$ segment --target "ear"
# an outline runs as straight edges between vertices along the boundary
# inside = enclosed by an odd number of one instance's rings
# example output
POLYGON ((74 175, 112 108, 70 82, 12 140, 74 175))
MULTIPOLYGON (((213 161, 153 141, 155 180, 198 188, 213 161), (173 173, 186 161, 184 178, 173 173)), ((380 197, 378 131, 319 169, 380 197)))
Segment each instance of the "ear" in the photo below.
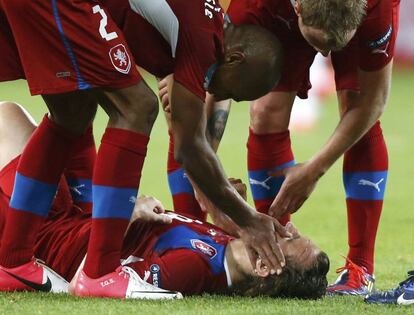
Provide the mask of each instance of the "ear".
POLYGON ((270 272, 269 268, 265 265, 263 263, 260 257, 256 261, 256 270, 255 268, 256 274, 260 277, 265 278, 269 276, 270 272))
POLYGON ((294 9, 297 16, 300 16, 301 14, 301 7, 300 0, 296 0, 294 5, 294 9))
POLYGON ((226 55, 225 60, 225 64, 229 66, 235 66, 240 64, 245 60, 245 56, 243 52, 239 51, 232 51, 227 54, 226 55))

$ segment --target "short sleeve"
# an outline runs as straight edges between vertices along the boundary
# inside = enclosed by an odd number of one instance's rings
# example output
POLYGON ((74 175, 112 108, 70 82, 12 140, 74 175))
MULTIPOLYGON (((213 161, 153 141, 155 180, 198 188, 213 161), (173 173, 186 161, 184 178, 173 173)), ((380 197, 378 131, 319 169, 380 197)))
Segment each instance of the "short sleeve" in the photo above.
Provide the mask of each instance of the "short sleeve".
POLYGON ((367 71, 375 71, 380 69, 387 65, 390 62, 394 55, 395 43, 398 31, 399 17, 399 1, 385 0, 380 0, 373 7, 368 9, 368 14, 358 31, 358 37, 360 50, 359 61, 359 65, 362 70, 367 71))
POLYGON ((204 101, 205 97, 205 87, 206 76, 210 68, 216 64, 223 53, 223 12, 217 1, 209 7, 203 5, 203 1, 186 1, 185 11, 177 9, 176 13, 180 23, 179 34, 174 71, 174 79, 200 98, 204 101))

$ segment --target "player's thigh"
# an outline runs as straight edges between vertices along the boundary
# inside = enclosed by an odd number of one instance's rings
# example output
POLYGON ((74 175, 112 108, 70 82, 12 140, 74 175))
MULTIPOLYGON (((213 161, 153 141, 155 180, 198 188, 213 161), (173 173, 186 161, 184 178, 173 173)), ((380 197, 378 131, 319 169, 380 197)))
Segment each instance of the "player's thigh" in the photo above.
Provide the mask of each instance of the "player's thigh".
POLYGON ((294 100, 296 96, 297 92, 272 92, 259 99, 252 102, 250 108, 250 127, 255 133, 260 134, 272 133, 285 131, 288 129, 291 112, 294 100))
POLYGON ((23 107, 12 102, 0 102, 0 169, 1 169, 12 160, 12 159, 21 154, 28 140, 36 127, 36 125, 33 119, 27 111, 23 107))

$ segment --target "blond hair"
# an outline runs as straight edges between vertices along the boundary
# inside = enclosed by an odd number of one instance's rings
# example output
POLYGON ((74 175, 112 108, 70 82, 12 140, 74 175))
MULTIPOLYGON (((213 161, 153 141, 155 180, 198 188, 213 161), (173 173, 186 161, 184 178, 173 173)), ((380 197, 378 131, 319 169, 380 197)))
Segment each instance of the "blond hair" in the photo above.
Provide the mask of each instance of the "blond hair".
POLYGON ((298 0, 301 7, 300 13, 304 25, 314 27, 323 31, 327 34, 327 39, 330 46, 335 48, 340 49, 346 46, 349 39, 347 35, 352 31, 358 28, 361 24, 366 12, 367 4, 367 0, 298 0))

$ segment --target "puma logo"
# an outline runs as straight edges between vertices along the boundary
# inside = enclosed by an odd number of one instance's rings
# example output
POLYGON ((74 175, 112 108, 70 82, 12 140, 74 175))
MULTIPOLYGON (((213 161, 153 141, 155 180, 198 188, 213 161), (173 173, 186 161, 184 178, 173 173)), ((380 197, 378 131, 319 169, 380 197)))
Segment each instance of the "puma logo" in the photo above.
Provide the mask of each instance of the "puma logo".
POLYGON ((381 190, 379 186, 384 180, 384 178, 381 178, 377 183, 369 181, 370 180, 363 179, 359 180, 358 185, 374 187, 372 188, 376 189, 379 193, 381 190))
POLYGON ((385 49, 381 49, 379 48, 372 50, 372 53, 375 54, 384 54, 388 59, 389 55, 388 53, 389 41, 386 45, 385 49))
POLYGON ((266 190, 270 190, 272 188, 266 183, 271 179, 273 178, 271 177, 269 177, 263 181, 256 180, 251 178, 249 178, 249 182, 251 185, 255 185, 260 186, 266 189, 266 190))
POLYGON ((82 185, 74 186, 70 186, 69 189, 73 192, 79 196, 83 196, 82 195, 81 189, 86 187, 85 184, 80 184, 82 185))
POLYGON ((285 24, 290 31, 291 28, 291 24, 290 26, 291 21, 284 18, 278 15, 276 15, 276 18, 285 24))

